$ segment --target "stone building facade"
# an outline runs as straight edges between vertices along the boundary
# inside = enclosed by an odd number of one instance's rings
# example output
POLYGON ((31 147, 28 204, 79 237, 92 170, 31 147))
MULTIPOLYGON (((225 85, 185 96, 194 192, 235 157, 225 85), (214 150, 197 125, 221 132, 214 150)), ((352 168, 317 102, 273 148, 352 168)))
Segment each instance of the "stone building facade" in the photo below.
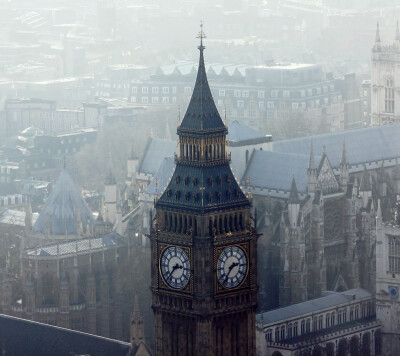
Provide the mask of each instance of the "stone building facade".
POLYGON ((372 51, 371 78, 371 125, 382 125, 400 121, 400 95, 398 90, 400 79, 399 62, 400 64, 400 35, 399 26, 397 23, 394 42, 386 45, 382 44, 378 24, 377 26, 375 42, 372 51))

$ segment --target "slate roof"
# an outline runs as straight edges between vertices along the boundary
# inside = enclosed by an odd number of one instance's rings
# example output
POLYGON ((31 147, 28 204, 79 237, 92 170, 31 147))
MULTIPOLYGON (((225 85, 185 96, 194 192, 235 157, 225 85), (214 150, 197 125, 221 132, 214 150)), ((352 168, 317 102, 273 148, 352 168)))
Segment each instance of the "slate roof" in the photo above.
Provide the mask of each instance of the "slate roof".
POLYGON ((240 188, 228 164, 211 166, 195 166, 181 164, 177 165, 173 176, 166 189, 156 204, 157 207, 180 209, 187 211, 201 212, 201 213, 220 210, 226 207, 240 207, 251 205, 240 188), (204 191, 199 188, 204 186, 204 191))
POLYGON ((49 245, 35 249, 31 249, 25 250, 25 255, 29 257, 32 256, 64 256, 74 254, 85 254, 90 251, 94 253, 98 250, 106 249, 110 248, 114 248, 125 244, 124 239, 118 233, 112 232, 108 234, 97 238, 87 238, 74 241, 57 244, 49 245))
POLYGON ((208 82, 205 68, 203 51, 204 47, 202 45, 199 47, 200 51, 200 55, 198 71, 196 80, 191 99, 184 117, 178 129, 178 134, 185 133, 196 135, 200 135, 209 134, 210 130, 216 133, 226 133, 227 130, 221 118, 214 102, 208 82))
POLYGON ((153 175, 156 173, 165 157, 170 157, 174 156, 176 149, 176 142, 174 141, 160 139, 150 138, 148 142, 147 147, 145 150, 145 153, 140 163, 138 171, 140 173, 149 174, 153 175))
POLYGON ((33 226, 32 231, 46 234, 46 228, 47 216, 49 216, 50 220, 51 233, 55 235, 69 235, 77 233, 77 213, 79 212, 83 227, 85 228, 88 224, 92 225, 94 223, 94 219, 92 213, 88 207, 74 183, 70 175, 64 170, 63 170, 54 186, 52 191, 47 200, 36 222, 33 226))
POLYGON ((307 192, 307 169, 309 162, 309 155, 294 154, 282 153, 258 150, 255 150, 252 155, 251 159, 245 172, 243 175, 243 181, 250 177, 251 181, 251 186, 257 188, 265 188, 277 190, 290 191, 293 177, 296 182, 297 190, 302 193, 307 192))
POLYGON ((356 288, 342 292, 329 292, 324 296, 319 298, 280 308, 263 313, 257 314, 256 317, 257 322, 261 322, 261 314, 263 319, 264 325, 273 323, 300 316, 306 314, 323 310, 324 309, 336 306, 355 300, 359 300, 371 297, 370 293, 360 288, 356 288))
POLYGON ((253 144, 262 143, 270 141, 270 137, 269 137, 237 120, 233 120, 228 126, 229 134, 229 141, 232 146, 237 146, 247 144, 253 144))
MULTIPOLYGON (((25 218, 26 214, 24 211, 20 211, 7 209, 1 213, 0 214, 0 223, 13 225, 16 226, 20 226, 24 227, 25 225, 25 218)), ((33 213, 32 216, 32 224, 34 224, 38 217, 38 213, 33 213)))
POLYGON ((316 153, 322 153, 325 145, 328 157, 333 168, 339 168, 342 152, 344 139, 346 143, 347 162, 351 165, 361 164, 386 159, 393 159, 400 156, 400 124, 391 124, 382 126, 365 128, 315 136, 273 142, 273 152, 304 154, 308 156, 310 152, 311 141, 312 142, 316 153))
POLYGON ((5 355, 19 355, 62 356, 79 355, 102 356, 126 356, 130 348, 129 343, 89 334, 18 318, 0 314, 0 339, 5 350, 5 355))
POLYGON ((173 157, 165 157, 160 166, 158 170, 155 174, 154 177, 148 187, 146 193, 150 195, 158 194, 159 195, 164 191, 172 177, 173 173, 175 169, 175 162, 173 157), (157 180, 157 186, 155 181, 157 180))

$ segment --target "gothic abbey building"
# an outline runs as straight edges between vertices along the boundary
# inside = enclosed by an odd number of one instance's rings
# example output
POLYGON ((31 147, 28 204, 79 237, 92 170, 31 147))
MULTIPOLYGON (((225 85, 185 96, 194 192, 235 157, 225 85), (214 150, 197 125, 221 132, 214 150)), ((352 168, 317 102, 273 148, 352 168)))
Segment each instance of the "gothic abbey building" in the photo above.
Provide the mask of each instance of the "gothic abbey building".
POLYGON ((204 49, 201 31, 200 58, 195 87, 186 113, 178 128, 179 144, 176 160, 176 168, 165 190, 155 204, 156 216, 152 221, 150 233, 151 245, 153 308, 155 316, 155 355, 255 355, 255 315, 257 304, 257 235, 250 209, 250 202, 239 186, 230 168, 226 144, 227 129, 218 112, 212 97, 206 76, 203 53, 204 49))

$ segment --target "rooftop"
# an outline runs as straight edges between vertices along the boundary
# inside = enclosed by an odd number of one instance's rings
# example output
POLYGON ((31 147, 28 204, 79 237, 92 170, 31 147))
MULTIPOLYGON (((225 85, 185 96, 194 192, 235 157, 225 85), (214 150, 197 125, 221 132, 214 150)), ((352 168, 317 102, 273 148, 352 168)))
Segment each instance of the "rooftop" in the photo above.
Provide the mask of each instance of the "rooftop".
POLYGON ((71 177, 66 170, 63 170, 54 186, 52 191, 47 199, 45 204, 36 222, 33 226, 33 231, 45 234, 47 233, 47 224, 50 223, 50 232, 55 235, 72 235, 77 233, 77 228, 78 214, 83 226, 84 230, 89 226, 90 227, 94 222, 92 214, 71 177))
POLYGON ((361 300, 372 297, 370 293, 360 288, 356 288, 342 292, 327 292, 325 296, 319 298, 280 308, 263 313, 257 314, 256 317, 257 322, 261 322, 261 317, 263 321, 263 325, 266 325, 301 316, 309 313, 322 311, 322 310, 343 304, 355 300, 361 300))
POLYGON ((114 232, 110 233, 101 237, 93 238, 87 238, 74 241, 57 244, 49 245, 42 247, 34 249, 29 249, 25 250, 24 255, 29 258, 30 257, 48 257, 61 256, 65 257, 70 255, 79 254, 87 254, 90 250, 90 252, 94 253, 101 250, 126 245, 123 237, 114 232))
MULTIPOLYGON (((7 209, 0 213, 0 223, 5 224, 24 227, 25 225, 25 218, 26 214, 24 211, 20 211, 16 210, 7 209)), ((38 217, 38 213, 33 213, 32 216, 32 224, 34 224, 38 217)))

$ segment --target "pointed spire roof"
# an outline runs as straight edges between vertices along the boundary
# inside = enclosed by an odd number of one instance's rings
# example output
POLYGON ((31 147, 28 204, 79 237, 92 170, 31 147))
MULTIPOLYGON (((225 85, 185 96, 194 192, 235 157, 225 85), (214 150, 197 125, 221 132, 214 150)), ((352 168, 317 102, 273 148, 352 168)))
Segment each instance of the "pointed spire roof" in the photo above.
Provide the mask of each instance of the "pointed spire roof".
POLYGON ((377 22, 376 34, 375 41, 375 45, 380 44, 381 42, 380 37, 379 22, 377 22))
POLYGON ((311 170, 312 170, 316 169, 315 160, 314 152, 313 148, 313 144, 311 141, 310 154, 308 169, 311 170))
POLYGON ((370 175, 365 165, 364 167, 363 176, 362 174, 359 190, 362 191, 371 191, 372 189, 370 181, 370 175))
POLYGON ((345 139, 344 138, 343 143, 342 154, 340 163, 340 167, 342 168, 346 168, 348 164, 347 162, 347 158, 346 145, 345 139))
POLYGON ((199 135, 218 132, 226 132, 227 130, 221 118, 214 102, 208 82, 206 72, 204 60, 204 53, 203 38, 205 38, 201 24, 201 30, 198 37, 200 40, 200 46, 198 47, 200 51, 200 56, 197 77, 190 102, 181 124, 178 128, 178 134, 185 133, 199 135))
POLYGON ((291 185, 291 189, 288 200, 288 204, 299 204, 300 202, 297 188, 295 180, 295 178, 293 177, 291 185))
POLYGON ((52 191, 47 199, 45 204, 32 230, 39 233, 46 234, 47 226, 48 225, 51 234, 56 235, 65 235, 63 234, 73 235, 77 233, 77 217, 78 211, 81 221, 88 222, 90 226, 94 221, 92 214, 71 177, 66 170, 63 170, 55 184, 52 191))

